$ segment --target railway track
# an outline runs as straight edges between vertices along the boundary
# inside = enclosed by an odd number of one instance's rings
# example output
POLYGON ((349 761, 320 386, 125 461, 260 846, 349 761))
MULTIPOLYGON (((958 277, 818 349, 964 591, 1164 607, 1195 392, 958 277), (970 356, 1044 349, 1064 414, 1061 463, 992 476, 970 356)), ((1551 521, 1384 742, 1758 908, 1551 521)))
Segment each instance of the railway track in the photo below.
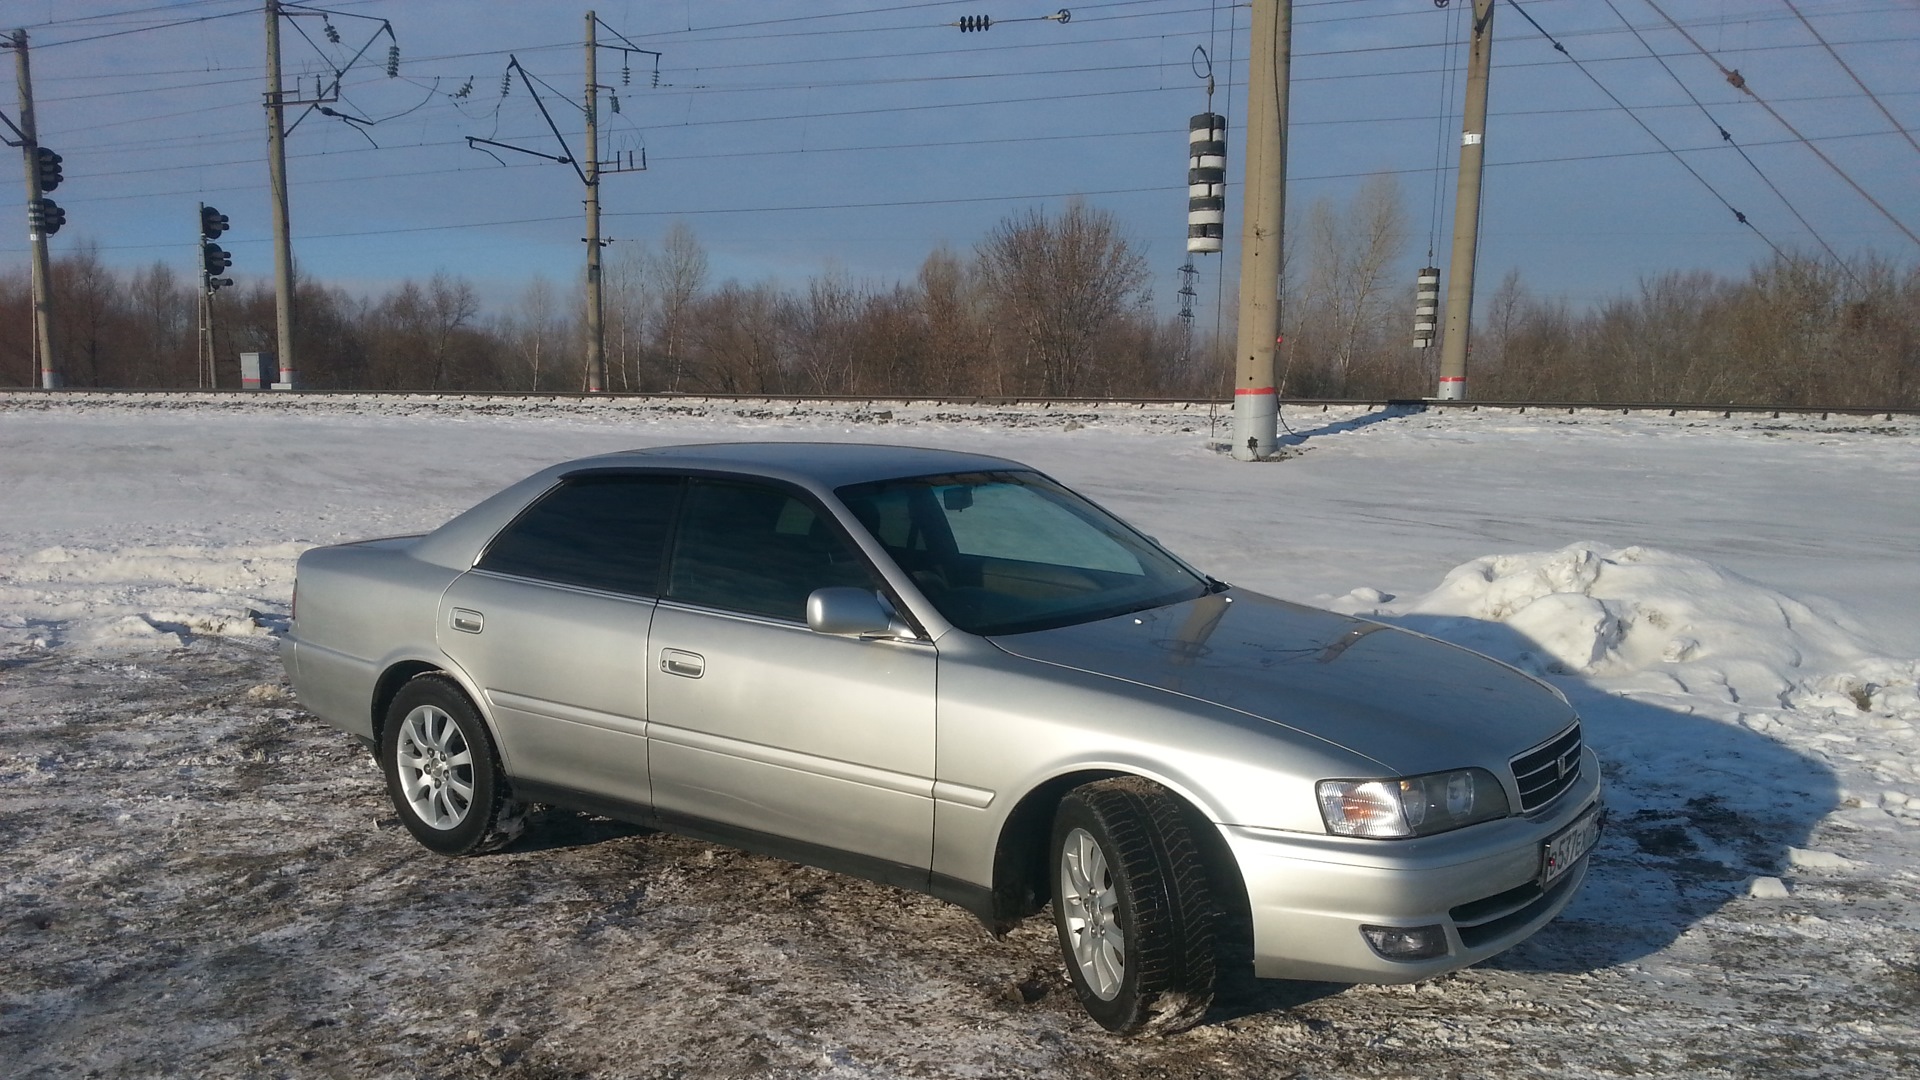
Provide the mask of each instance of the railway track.
MULTIPOLYGON (((0 390, 0 401, 50 403, 61 398, 153 401, 271 399, 279 402, 357 398, 398 401, 604 401, 628 404, 838 405, 883 410, 892 407, 928 407, 1086 409, 1125 407, 1184 410, 1231 411, 1228 399, 933 395, 824 395, 599 393, 547 391, 397 391, 329 390, 269 391, 228 389, 18 388, 0 390)), ((1393 398, 1371 399, 1282 399, 1281 407, 1296 413, 1353 409, 1406 411, 1653 415, 1735 418, 1842 417, 1891 420, 1897 417, 1920 417, 1920 407, 1850 405, 1808 406, 1665 402, 1491 401, 1393 398)))

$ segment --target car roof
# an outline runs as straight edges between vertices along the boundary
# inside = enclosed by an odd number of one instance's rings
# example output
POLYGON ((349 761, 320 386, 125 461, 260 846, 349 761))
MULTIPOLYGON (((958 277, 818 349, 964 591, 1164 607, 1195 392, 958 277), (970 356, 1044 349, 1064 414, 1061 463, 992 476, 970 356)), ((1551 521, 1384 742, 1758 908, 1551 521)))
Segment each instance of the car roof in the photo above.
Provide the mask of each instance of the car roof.
POLYGON ((830 488, 871 481, 948 473, 1028 469, 1019 462, 993 456, 922 447, 866 443, 769 441, 692 444, 644 448, 570 462, 568 471, 591 468, 628 467, 714 469, 788 480, 811 486, 830 488))
POLYGON ((609 453, 553 465, 493 495, 422 538, 414 545, 413 557, 458 570, 467 569, 484 543, 532 500, 566 476, 599 470, 652 469, 723 472, 783 481, 828 496, 835 488, 872 481, 965 472, 1028 470, 1028 466, 1003 458, 947 450, 866 443, 786 442, 737 442, 664 446, 609 453))

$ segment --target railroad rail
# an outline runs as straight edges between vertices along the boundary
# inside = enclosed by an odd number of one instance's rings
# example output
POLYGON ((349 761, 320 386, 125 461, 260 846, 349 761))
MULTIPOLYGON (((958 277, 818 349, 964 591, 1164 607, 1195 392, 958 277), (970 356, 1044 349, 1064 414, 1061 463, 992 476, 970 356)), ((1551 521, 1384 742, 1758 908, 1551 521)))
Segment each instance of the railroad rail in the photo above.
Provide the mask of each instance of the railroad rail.
MULTIPOLYGON (((293 391, 174 388, 48 388, 0 388, 0 400, 19 398, 49 400, 63 397, 256 399, 280 401, 355 397, 422 400, 615 401, 625 403, 837 404, 883 408, 889 406, 1090 408, 1124 406, 1148 408, 1231 410, 1229 398, 1110 398, 1032 395, 1002 396, 918 394, 885 395, 657 393, 538 391, 297 390, 293 391)), ((1582 413, 1748 416, 1779 418, 1789 416, 1885 418, 1920 417, 1920 407, 1851 405, 1810 406, 1689 402, 1494 401, 1403 398, 1360 399, 1281 398, 1281 407, 1298 411, 1362 408, 1372 410, 1467 412, 1484 411, 1582 413)))

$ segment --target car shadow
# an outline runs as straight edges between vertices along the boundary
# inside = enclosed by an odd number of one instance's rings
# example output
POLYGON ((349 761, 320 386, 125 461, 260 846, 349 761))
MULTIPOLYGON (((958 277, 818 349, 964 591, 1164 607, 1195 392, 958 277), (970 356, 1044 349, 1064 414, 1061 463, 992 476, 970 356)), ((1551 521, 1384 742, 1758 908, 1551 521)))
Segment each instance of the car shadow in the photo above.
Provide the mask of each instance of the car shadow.
MULTIPOLYGON (((1841 804, 1840 781, 1825 764, 1746 727, 1607 692, 1576 676, 1551 675, 1581 717, 1584 737, 1601 759, 1608 820, 1580 892, 1560 915, 1523 943, 1476 966, 1485 969, 1532 973, 1588 973, 1636 961, 1668 948, 1693 926, 1747 894, 1753 878, 1790 875, 1789 847, 1808 847, 1819 822, 1841 804)), ((1292 1007, 1340 993, 1344 984, 1271 982, 1250 978, 1250 953, 1230 911, 1224 924, 1223 977, 1208 1023, 1292 1007)), ((1502 624, 1456 617, 1382 614, 1371 618, 1507 659, 1540 652, 1535 644, 1502 624)))
POLYGON ((546 805, 538 805, 527 815, 525 831, 502 852, 517 854, 583 848, 626 837, 650 834, 658 830, 614 819, 546 805))

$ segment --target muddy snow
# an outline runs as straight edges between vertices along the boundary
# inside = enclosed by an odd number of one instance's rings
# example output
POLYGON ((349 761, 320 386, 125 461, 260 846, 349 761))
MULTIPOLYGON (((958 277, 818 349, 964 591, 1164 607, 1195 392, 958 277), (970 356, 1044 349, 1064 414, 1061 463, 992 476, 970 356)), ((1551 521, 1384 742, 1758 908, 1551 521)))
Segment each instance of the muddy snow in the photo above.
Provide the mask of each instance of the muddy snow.
POLYGON ((1288 409, 1287 460, 1249 466, 1219 452, 1224 418, 1201 407, 570 401, 272 396, 66 397, 0 393, 0 1050, 8 1076, 992 1077, 1877 1076, 1920 1072, 1920 567, 1920 421, 1288 409), (1560 919, 1512 953, 1425 985, 1376 988, 1231 980, 1205 1024, 1169 1039, 1115 1040, 1084 1018, 1066 985, 1049 922, 1037 917, 998 941, 960 910, 914 894, 581 815, 541 811, 513 850, 464 861, 431 856, 398 825, 367 752, 299 708, 276 660, 297 552, 314 543, 425 529, 542 464, 608 448, 733 438, 886 440, 994 452, 1028 461, 1101 500, 1217 576, 1277 595, 1367 615, 1460 642, 1550 679, 1573 699, 1605 764, 1612 818, 1582 895, 1560 919))

